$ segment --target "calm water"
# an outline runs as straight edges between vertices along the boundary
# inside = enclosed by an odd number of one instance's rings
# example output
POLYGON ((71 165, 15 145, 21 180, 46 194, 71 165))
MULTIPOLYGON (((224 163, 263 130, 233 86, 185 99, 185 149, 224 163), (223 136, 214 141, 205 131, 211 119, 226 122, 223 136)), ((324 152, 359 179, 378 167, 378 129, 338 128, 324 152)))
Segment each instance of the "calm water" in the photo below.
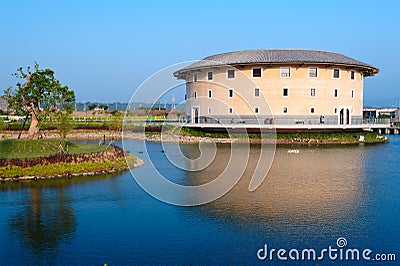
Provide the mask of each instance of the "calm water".
MULTIPOLYGON (((247 189, 258 154, 257 146, 252 147, 249 165, 237 186, 225 196, 214 202, 198 207, 176 207, 161 202, 148 195, 137 185, 129 172, 116 176, 39 182, 27 184, 0 184, 0 260, 2 264, 139 264, 241 264, 270 263, 257 260, 256 251, 266 244, 273 248, 297 249, 310 248, 321 249, 336 245, 337 238, 345 237, 350 248, 368 248, 381 253, 397 253, 398 264, 400 259, 400 170, 398 166, 398 157, 400 149, 400 136, 391 136, 390 144, 372 146, 326 147, 295 147, 300 150, 300 154, 288 154, 289 147, 278 147, 273 165, 267 178, 255 192, 249 193, 247 189)), ((182 184, 194 184, 205 183, 213 173, 221 172, 229 157, 229 146, 220 145, 214 163, 207 169, 199 173, 187 172, 174 168, 165 158, 159 143, 147 143, 147 149, 161 172, 166 173, 170 179, 182 184)), ((184 153, 195 155, 198 151, 196 146, 183 145, 184 153)), ((129 145, 130 151, 140 157, 138 142, 132 141, 129 145)), ((133 170, 138 174, 147 174, 148 162, 143 167, 133 170)), ((332 263, 326 260, 319 265, 332 263)))

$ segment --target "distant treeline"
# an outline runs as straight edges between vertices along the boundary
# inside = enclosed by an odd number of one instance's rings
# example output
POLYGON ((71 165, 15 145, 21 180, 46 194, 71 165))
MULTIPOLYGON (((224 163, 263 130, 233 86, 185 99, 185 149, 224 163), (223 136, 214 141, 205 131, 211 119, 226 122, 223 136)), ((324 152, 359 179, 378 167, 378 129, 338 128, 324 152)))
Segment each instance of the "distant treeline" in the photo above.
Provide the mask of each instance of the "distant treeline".
POLYGON ((157 103, 153 105, 148 103, 141 103, 137 102, 131 103, 115 102, 111 103, 91 102, 77 102, 75 105, 74 110, 81 111, 88 110, 92 110, 96 108, 100 108, 106 110, 111 110, 109 111, 116 110, 123 111, 128 109, 129 110, 147 110, 151 108, 151 109, 156 110, 168 110, 172 109, 173 105, 169 103, 157 103))

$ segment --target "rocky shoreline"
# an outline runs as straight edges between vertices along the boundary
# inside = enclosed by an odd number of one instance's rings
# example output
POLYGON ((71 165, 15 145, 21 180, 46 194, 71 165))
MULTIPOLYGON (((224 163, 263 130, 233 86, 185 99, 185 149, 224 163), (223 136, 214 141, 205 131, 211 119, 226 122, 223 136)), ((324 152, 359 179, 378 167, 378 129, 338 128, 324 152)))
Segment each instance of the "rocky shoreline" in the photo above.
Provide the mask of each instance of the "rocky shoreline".
MULTIPOLYGON (((114 140, 128 139, 151 142, 176 142, 176 138, 166 134, 161 141, 161 134, 157 133, 147 134, 131 132, 123 134, 119 131, 97 130, 73 130, 68 136, 68 140, 72 141, 85 140, 102 140, 105 135, 107 141, 114 140)), ((355 139, 350 141, 338 138, 322 139, 307 138, 277 139, 272 139, 249 138, 248 141, 251 144, 259 144, 264 143, 268 144, 289 145, 332 145, 336 144, 343 145, 361 143, 355 139)), ((196 144, 205 141, 220 143, 229 143, 233 142, 240 143, 247 143, 246 138, 235 138, 233 139, 227 138, 191 136, 187 135, 185 136, 179 136, 179 143, 186 144, 196 144)), ((0 139, 15 139, 19 136, 14 132, 0 132, 0 139)), ((60 138, 55 131, 49 131, 44 136, 45 138, 52 139, 60 138)), ((383 136, 380 136, 381 138, 376 143, 385 142, 389 139, 383 136)), ((23 133, 21 137, 24 138, 26 133, 23 133)))

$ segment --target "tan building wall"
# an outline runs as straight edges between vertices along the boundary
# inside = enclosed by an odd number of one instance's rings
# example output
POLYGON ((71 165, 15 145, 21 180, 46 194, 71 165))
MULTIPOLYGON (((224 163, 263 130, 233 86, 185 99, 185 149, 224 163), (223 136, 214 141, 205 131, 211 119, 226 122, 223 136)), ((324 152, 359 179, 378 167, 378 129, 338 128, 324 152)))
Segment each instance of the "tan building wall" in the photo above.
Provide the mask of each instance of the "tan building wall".
POLYGON ((255 115, 255 108, 258 107, 258 116, 263 117, 290 118, 313 117, 318 120, 320 116, 339 117, 339 110, 343 108, 348 109, 352 118, 362 118, 363 98, 363 75, 355 69, 350 69, 345 66, 305 65, 301 66, 297 65, 247 65, 249 66, 227 67, 215 67, 192 71, 186 75, 187 87, 186 91, 187 97, 187 117, 193 118, 193 107, 198 109, 198 116, 205 117, 209 116, 218 117, 230 116, 229 108, 233 108, 233 113, 242 116, 250 116, 255 115), (252 77, 252 69, 262 67, 262 77, 252 77), (290 77, 281 77, 281 67, 290 67, 290 77), (317 67, 318 77, 309 77, 309 67, 317 67), (235 69, 235 79, 227 79, 227 69, 235 69), (333 78, 334 69, 340 69, 339 78, 333 78), (209 71, 213 72, 213 81, 207 81, 207 75, 209 71), (254 88, 260 88, 260 97, 255 97, 254 88), (283 88, 288 88, 288 96, 283 96, 283 88), (229 98, 229 89, 234 89, 234 96, 229 98), (311 88, 315 89, 315 97, 311 96, 311 88), (350 78, 351 71, 355 72, 354 80, 350 78), (208 97, 208 90, 212 90, 212 98, 208 97), (287 107, 287 114, 283 113, 283 107, 287 107), (337 97, 333 96, 335 88, 338 93, 337 97), (194 74, 197 74, 197 82, 194 82, 194 74), (314 113, 311 113, 311 108, 314 108, 314 113), (264 96, 268 104, 264 101, 264 96))

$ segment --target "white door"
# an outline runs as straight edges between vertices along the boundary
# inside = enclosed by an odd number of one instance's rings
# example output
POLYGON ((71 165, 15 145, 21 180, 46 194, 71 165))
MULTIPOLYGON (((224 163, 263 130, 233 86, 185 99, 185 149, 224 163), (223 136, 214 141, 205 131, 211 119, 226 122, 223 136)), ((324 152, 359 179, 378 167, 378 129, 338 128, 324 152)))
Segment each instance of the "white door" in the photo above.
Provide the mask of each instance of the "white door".
POLYGON ((197 124, 199 123, 199 107, 192 107, 191 122, 197 124))

